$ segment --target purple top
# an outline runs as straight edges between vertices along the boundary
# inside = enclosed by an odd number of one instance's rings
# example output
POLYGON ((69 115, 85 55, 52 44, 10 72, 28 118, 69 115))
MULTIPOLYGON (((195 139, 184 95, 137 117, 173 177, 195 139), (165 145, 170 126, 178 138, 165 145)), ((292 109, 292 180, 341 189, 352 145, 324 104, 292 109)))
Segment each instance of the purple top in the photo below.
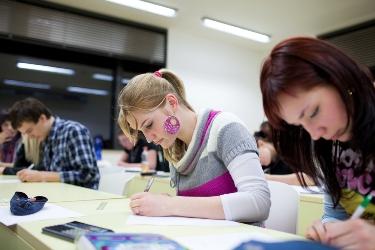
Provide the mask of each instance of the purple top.
POLYGON ((229 193, 232 193, 237 192, 237 189, 229 172, 227 172, 222 175, 215 178, 206 183, 194 188, 186 190, 179 190, 178 193, 179 196, 187 196, 204 197, 217 196, 229 193))

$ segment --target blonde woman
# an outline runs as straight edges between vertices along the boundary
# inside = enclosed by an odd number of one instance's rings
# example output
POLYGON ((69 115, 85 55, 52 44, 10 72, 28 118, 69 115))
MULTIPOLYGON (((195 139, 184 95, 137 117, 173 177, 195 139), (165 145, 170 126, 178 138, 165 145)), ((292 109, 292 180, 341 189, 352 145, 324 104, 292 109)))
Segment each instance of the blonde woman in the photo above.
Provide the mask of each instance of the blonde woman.
POLYGON ((4 167, 0 167, 0 173, 4 174, 5 175, 15 175, 18 171, 23 169, 27 167, 31 164, 33 164, 36 166, 39 164, 41 156, 41 145, 39 141, 35 138, 31 138, 26 135, 22 135, 22 143, 20 146, 17 150, 14 163, 10 166, 4 167))
POLYGON ((119 123, 124 133, 135 142, 138 132, 142 132, 148 141, 160 145, 163 149, 165 157, 171 164, 171 174, 172 182, 176 187, 178 196, 174 197, 162 194, 155 194, 144 192, 133 195, 130 199, 130 206, 134 214, 150 216, 180 216, 216 219, 222 219, 260 224, 268 217, 270 205, 270 196, 259 159, 255 140, 240 120, 232 114, 206 109, 196 113, 186 99, 184 87, 182 81, 171 71, 164 69, 153 73, 142 74, 134 77, 122 91, 119 96, 119 104, 120 108, 119 123))

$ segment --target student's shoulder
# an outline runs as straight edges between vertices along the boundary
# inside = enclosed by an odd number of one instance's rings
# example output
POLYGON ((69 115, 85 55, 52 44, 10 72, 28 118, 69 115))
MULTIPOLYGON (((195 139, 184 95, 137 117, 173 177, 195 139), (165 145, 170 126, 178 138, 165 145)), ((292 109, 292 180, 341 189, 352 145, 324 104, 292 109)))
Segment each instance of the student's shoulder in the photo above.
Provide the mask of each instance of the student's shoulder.
POLYGON ((223 112, 223 111, 219 113, 218 114, 215 118, 212 125, 216 128, 219 129, 227 126, 231 124, 239 124, 245 127, 247 127, 246 126, 242 120, 239 117, 232 113, 228 112, 223 112))
POLYGON ((87 127, 80 123, 76 121, 59 119, 59 124, 58 129, 64 132, 65 133, 74 133, 72 134, 81 133, 88 133, 88 131, 87 127))

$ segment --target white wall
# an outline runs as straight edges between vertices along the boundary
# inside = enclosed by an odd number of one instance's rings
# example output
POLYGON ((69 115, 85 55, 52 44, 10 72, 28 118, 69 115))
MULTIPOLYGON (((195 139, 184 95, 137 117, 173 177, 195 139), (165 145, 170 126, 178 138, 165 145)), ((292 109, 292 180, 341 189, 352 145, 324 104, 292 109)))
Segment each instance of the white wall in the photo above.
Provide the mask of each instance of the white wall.
POLYGON ((181 77, 185 84, 188 100, 196 110, 206 107, 210 107, 225 111, 232 112, 241 118, 252 132, 258 129, 260 124, 264 118, 261 95, 259 85, 259 78, 260 66, 263 60, 264 53, 250 50, 249 48, 237 46, 218 40, 210 40, 201 36, 196 36, 192 33, 188 33, 186 29, 182 29, 176 26, 168 29, 168 44, 167 67, 172 70, 181 77))

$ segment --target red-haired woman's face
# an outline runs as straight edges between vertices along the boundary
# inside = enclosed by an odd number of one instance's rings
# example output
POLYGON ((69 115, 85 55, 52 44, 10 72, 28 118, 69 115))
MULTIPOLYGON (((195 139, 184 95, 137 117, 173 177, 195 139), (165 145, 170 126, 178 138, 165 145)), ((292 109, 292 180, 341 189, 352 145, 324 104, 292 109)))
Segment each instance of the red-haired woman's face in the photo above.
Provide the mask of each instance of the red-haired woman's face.
POLYGON ((318 86, 308 91, 300 90, 295 91, 293 95, 283 93, 278 96, 278 100, 281 108, 281 118, 289 124, 301 126, 308 132, 313 140, 317 140, 321 138, 328 140, 338 140, 343 142, 348 141, 351 137, 351 125, 347 126, 348 118, 344 103, 337 90, 329 86, 326 85, 322 86, 318 86))

